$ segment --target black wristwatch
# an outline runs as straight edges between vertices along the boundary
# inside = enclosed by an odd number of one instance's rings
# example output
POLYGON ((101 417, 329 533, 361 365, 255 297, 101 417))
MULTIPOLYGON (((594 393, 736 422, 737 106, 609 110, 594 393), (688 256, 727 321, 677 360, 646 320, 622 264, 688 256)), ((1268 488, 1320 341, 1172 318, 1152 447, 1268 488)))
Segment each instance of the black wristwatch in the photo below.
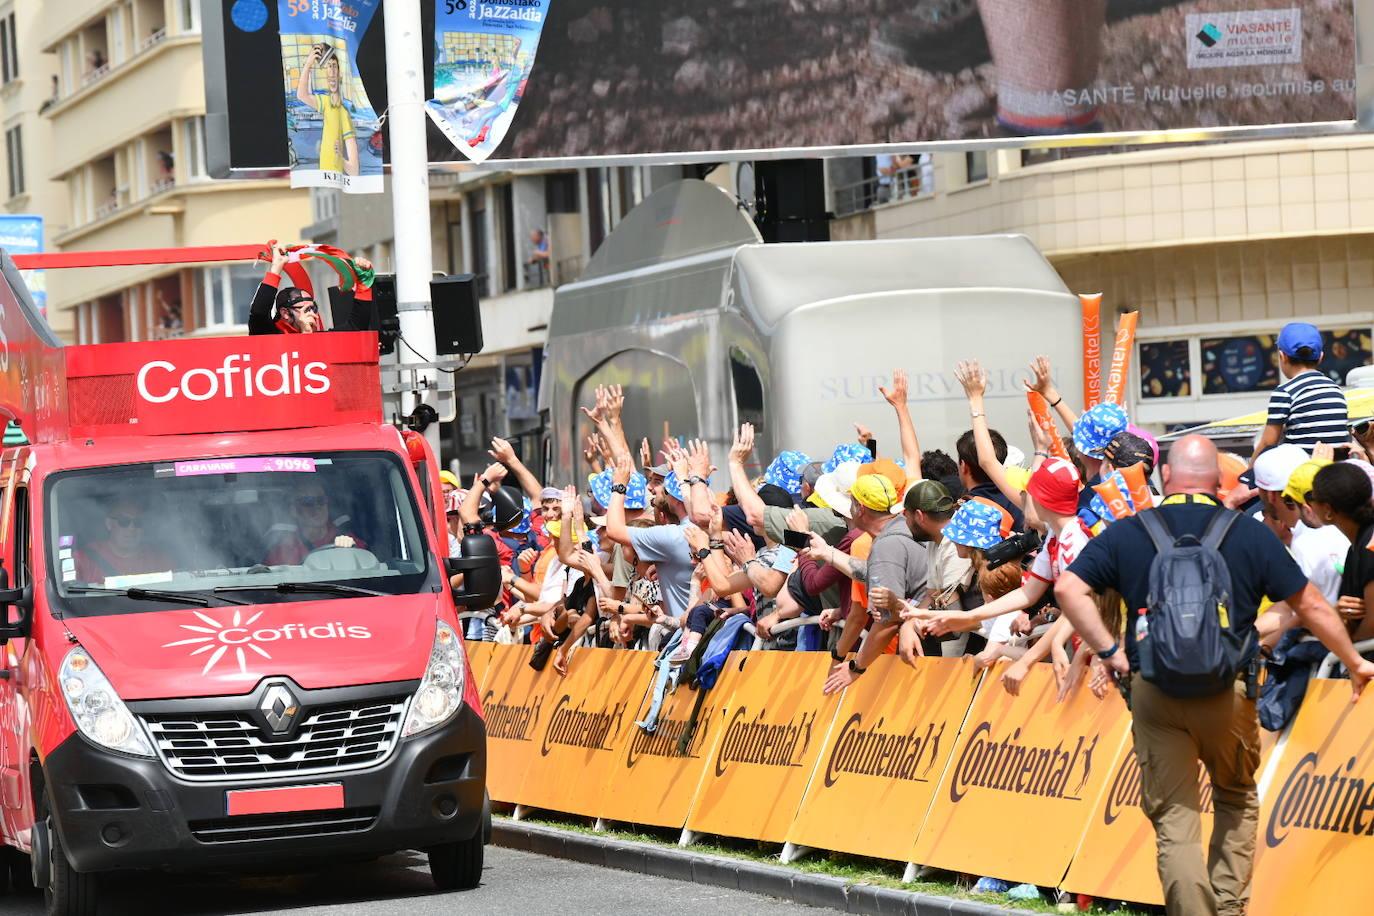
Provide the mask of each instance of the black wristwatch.
POLYGON ((490 490, 494 485, 493 483, 485 478, 481 478, 481 483, 484 489, 490 490))
POLYGON ((702 562, 710 556, 712 550, 708 547, 704 547, 694 552, 693 555, 697 561, 702 562))
POLYGON ((623 495, 627 494, 628 488, 626 484, 617 483, 612 485, 611 490, 612 494, 618 494, 623 495))
POLYGON ((862 675, 867 669, 858 666, 856 660, 850 660, 848 666, 850 673, 854 675, 862 675))
POLYGON ((483 527, 481 523, 466 523, 464 526, 464 535, 474 535, 482 533, 483 527))
POLYGON ((1119 650, 1120 648, 1118 643, 1114 641, 1110 647, 1096 653, 1097 657, 1104 661, 1110 660, 1119 650))

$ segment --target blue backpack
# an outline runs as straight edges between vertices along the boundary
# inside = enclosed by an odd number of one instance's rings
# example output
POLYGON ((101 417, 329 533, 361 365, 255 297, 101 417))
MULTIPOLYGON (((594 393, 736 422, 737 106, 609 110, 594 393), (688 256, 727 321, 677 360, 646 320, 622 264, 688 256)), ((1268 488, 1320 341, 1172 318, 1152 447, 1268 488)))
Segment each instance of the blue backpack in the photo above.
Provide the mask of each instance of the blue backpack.
POLYGON ((1230 689, 1254 654, 1255 630, 1250 626, 1239 632, 1231 626, 1232 576, 1219 548, 1241 514, 1228 510, 1217 510, 1200 538, 1189 533, 1175 538, 1159 510, 1148 510, 1139 516, 1157 551, 1150 568, 1146 614, 1136 619, 1136 643, 1141 676, 1164 692, 1179 699, 1212 696, 1230 689))

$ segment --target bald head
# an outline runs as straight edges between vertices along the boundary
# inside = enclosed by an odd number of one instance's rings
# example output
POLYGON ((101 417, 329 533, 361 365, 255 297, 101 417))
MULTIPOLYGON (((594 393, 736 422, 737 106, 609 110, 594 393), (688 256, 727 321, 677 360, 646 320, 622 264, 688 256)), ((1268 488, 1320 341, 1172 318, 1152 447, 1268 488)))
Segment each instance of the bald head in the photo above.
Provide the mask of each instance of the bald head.
POLYGON ((1216 495, 1220 484, 1220 472, 1217 448, 1209 439, 1200 435, 1191 435, 1178 440, 1170 450, 1163 474, 1166 496, 1181 493, 1201 493, 1216 495))

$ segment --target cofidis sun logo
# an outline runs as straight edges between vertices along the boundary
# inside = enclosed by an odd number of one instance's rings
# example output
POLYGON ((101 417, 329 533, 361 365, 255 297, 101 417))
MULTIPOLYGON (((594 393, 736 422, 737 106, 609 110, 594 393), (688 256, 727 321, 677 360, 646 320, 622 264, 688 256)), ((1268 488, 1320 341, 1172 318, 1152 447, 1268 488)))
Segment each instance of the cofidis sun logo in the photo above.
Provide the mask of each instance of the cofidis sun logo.
POLYGON ((248 663, 251 656, 268 660, 273 659, 268 646, 283 641, 354 639, 372 639, 372 634, 367 627, 334 622, 306 625, 295 622, 258 626, 258 621, 265 612, 259 611, 246 618, 236 609, 228 622, 223 622, 208 614, 198 611, 192 612, 200 622, 181 624, 179 628, 194 635, 164 644, 162 648, 187 648, 191 657, 207 656, 202 675, 209 675, 222 661, 237 668, 230 676, 250 677, 248 663))

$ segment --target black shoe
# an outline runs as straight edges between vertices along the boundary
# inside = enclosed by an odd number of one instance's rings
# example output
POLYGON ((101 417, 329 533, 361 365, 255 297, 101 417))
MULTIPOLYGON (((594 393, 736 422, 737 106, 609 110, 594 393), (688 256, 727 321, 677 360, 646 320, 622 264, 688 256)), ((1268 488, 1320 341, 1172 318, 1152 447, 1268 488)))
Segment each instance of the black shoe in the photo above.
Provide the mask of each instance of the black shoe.
POLYGON ((932 73, 955 73, 991 61, 991 52, 975 0, 953 0, 938 4, 942 9, 932 9, 921 13, 901 15, 884 22, 873 31, 870 38, 870 49, 875 59, 892 64, 911 67, 932 73))
POLYGON ((530 667, 537 671, 542 671, 546 667, 555 647, 555 642, 546 638, 540 641, 534 648, 529 663, 530 667))

